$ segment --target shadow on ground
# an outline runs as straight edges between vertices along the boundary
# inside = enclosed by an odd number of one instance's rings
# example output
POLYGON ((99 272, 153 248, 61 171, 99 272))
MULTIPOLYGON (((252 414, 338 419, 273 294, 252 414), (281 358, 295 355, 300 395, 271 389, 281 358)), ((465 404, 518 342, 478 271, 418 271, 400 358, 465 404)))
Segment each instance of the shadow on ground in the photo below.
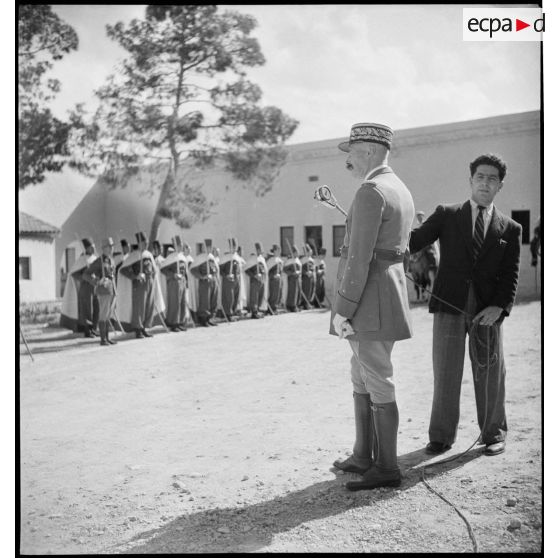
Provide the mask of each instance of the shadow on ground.
MULTIPOLYGON (((343 487, 346 480, 357 480, 360 476, 353 474, 341 474, 334 480, 317 483, 306 488, 265 502, 244 507, 220 508, 184 515, 159 528, 140 533, 118 548, 105 549, 106 552, 116 552, 124 554, 175 553, 222 553, 253 552, 266 547, 272 543, 274 535, 288 531, 311 521, 340 514, 350 509, 372 505, 377 502, 390 499, 402 491, 410 488, 422 481, 422 468, 417 465, 433 458, 422 449, 398 457, 404 477, 402 484, 398 489, 385 489, 350 492, 343 487), (226 528, 224 533, 217 531, 226 528)), ((482 455, 483 448, 476 448, 450 462, 428 467, 427 472, 428 479, 458 468, 482 455)))

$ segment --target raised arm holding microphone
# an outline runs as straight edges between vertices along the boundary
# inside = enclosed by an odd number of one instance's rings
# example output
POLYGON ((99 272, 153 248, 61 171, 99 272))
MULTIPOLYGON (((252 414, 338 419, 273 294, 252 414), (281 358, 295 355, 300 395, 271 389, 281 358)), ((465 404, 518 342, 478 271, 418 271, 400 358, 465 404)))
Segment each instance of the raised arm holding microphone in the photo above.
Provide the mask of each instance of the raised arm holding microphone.
POLYGON ((338 147, 348 154, 346 164, 354 177, 362 181, 347 214, 346 228, 337 277, 330 332, 348 340, 353 353, 351 363, 356 433, 353 453, 347 460, 334 462, 336 468, 364 475, 362 481, 347 482, 347 489, 358 490, 400 485, 401 477, 397 462, 397 435, 399 418, 396 400, 391 353, 395 341, 411 337, 410 315, 403 261, 414 216, 414 207, 411 193, 387 164, 394 132, 388 127, 380 124, 363 123, 352 126, 349 140, 338 147))

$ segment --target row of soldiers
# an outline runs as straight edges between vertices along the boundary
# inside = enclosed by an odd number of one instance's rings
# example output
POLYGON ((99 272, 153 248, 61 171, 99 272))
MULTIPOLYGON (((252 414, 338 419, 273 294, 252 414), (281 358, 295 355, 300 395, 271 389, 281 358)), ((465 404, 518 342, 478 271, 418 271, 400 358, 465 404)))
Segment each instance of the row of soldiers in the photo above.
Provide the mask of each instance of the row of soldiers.
POLYGON ((279 245, 274 244, 266 256, 260 242, 254 243, 255 251, 245 259, 235 238, 228 239, 228 249, 222 257, 210 238, 197 245, 197 255, 192 257, 190 246, 177 235, 171 243, 162 245, 156 240, 148 246, 146 235, 140 231, 136 236, 136 243, 131 245, 124 239, 120 240, 121 251, 116 253, 113 239, 109 237, 102 241, 101 255, 97 255, 95 245, 91 238, 82 239, 84 252, 76 261, 69 272, 63 296, 61 326, 84 333, 85 337, 100 336, 102 346, 117 343, 108 334, 116 325, 122 331, 134 331, 137 338, 153 337, 149 329, 159 323, 172 332, 185 331, 188 323, 204 327, 217 326, 216 316, 232 322, 245 315, 257 320, 284 310, 292 312, 325 306, 325 249, 314 251, 309 244, 305 244, 301 258, 296 246, 289 247, 290 253, 286 260, 281 258, 279 245))

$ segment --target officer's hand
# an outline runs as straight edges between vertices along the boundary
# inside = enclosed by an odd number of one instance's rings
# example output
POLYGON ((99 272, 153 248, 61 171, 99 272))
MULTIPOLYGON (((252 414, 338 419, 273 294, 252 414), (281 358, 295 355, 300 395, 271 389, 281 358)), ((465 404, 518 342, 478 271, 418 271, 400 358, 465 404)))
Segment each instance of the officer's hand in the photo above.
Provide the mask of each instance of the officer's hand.
POLYGON ((182 278, 182 274, 178 273, 175 273, 174 276, 175 279, 178 279, 182 278))
POLYGON ((501 316, 503 309, 499 307, 495 306, 489 306, 481 311, 474 317, 473 321, 483 326, 491 326, 498 321, 501 316))
POLYGON ((339 315, 340 314, 335 314, 332 322, 335 330, 341 340, 355 333, 349 320, 343 316, 339 315))
POLYGON ((138 273, 137 279, 138 277, 138 281, 143 282, 146 280, 146 277, 144 273, 140 273, 139 275, 138 273))

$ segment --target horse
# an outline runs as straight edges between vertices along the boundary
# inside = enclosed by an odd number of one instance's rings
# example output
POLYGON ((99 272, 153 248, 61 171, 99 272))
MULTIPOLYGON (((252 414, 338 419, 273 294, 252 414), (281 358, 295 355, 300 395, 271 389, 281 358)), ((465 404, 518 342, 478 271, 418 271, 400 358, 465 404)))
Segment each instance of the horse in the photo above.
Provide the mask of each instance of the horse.
POLYGON ((439 261, 438 251, 435 245, 429 245, 410 256, 409 265, 409 270, 413 278, 417 301, 429 301, 429 296, 424 289, 431 290, 436 271, 438 267, 439 261))

